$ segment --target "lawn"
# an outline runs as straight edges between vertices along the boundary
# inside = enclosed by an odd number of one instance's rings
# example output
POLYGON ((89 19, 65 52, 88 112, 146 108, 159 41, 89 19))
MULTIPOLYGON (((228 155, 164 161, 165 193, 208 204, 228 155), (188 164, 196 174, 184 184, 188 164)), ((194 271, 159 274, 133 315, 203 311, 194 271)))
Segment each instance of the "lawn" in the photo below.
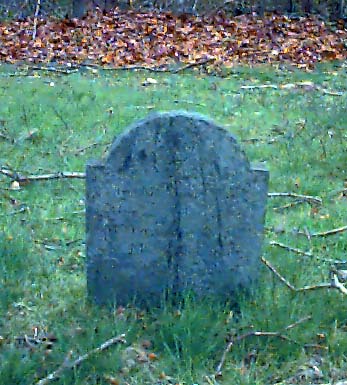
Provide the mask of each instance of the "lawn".
MULTIPOLYGON (((126 342, 91 356, 73 369, 62 370, 56 385, 130 384, 243 384, 327 383, 347 377, 347 297, 340 290, 325 288, 294 292, 260 261, 261 279, 248 295, 239 294, 237 309, 208 300, 201 302, 186 297, 185 303, 174 308, 168 305, 160 309, 106 308, 95 306, 86 297, 84 205, 85 188, 83 179, 60 179, 19 184, 4 174, 0 177, 0 383, 6 385, 33 385, 58 368, 69 354, 72 361, 112 337, 125 333, 126 342), (230 339, 236 341, 222 366, 222 376, 213 376, 230 339), (279 333, 273 336, 252 336, 255 331, 279 333)), ((250 159, 265 164, 270 172, 270 193, 292 193, 306 195, 306 199, 291 197, 268 197, 263 256, 294 288, 329 283, 334 271, 340 278, 347 266, 334 262, 347 260, 347 231, 329 231, 347 226, 347 81, 346 64, 319 65, 316 70, 308 72, 288 67, 237 67, 219 76, 190 71, 173 74, 138 71, 119 71, 86 70, 68 75, 35 70, 30 72, 0 65, 0 168, 29 176, 65 171, 84 172, 87 160, 105 156, 112 139, 131 123, 153 111, 186 110, 205 114, 235 134, 250 159), (320 197, 320 203, 308 197, 320 197)))

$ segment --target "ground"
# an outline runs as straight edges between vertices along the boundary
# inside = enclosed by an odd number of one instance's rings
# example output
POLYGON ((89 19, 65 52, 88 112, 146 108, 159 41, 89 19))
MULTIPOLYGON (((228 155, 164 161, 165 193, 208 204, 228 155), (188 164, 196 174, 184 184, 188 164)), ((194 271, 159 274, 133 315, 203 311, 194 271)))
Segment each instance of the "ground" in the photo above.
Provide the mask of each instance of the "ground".
POLYGON ((206 114, 235 134, 251 161, 264 163, 270 172, 270 193, 288 193, 293 196, 269 196, 262 258, 295 288, 328 283, 334 273, 342 283, 344 264, 333 263, 344 260, 346 253, 346 154, 346 63, 338 62, 318 65, 313 71, 303 71, 290 66, 234 66, 220 76, 209 75, 195 67, 175 74, 130 70, 104 70, 92 67, 73 73, 62 73, 24 67, 0 66, 0 147, 1 178, 0 183, 0 252, 2 262, 0 268, 0 324, 1 346, 0 377, 4 384, 34 384, 60 367, 67 356, 71 362, 111 338, 124 333, 126 342, 93 355, 72 369, 61 370, 57 384, 250 384, 328 383, 347 377, 346 347, 346 295, 339 289, 316 288, 301 292, 292 291, 265 263, 260 263, 261 279, 248 296, 238 295, 238 311, 209 299, 198 303, 189 297, 180 306, 146 310, 129 307, 100 308, 86 299, 84 233, 84 179, 68 178, 53 180, 24 180, 13 174, 32 175, 61 172, 84 172, 87 159, 104 157, 113 138, 131 123, 153 111, 180 109, 206 114), (229 341, 234 341, 231 350, 226 352, 229 341), (216 373, 220 363, 222 376, 216 373))

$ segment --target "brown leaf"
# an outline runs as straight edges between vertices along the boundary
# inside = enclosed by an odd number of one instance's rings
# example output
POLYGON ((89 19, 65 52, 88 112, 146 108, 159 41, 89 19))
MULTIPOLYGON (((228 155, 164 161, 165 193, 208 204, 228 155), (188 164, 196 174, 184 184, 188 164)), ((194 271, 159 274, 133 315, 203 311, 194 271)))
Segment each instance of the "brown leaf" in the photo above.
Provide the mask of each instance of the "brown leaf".
POLYGON ((47 63, 55 60, 58 64, 78 64, 86 61, 108 66, 120 67, 126 65, 143 65, 150 66, 167 65, 179 61, 186 63, 193 63, 206 57, 215 58, 214 66, 226 65, 231 66, 237 63, 289 62, 303 68, 309 68, 321 60, 340 60, 347 59, 347 51, 345 45, 347 38, 347 31, 342 24, 334 31, 320 19, 313 17, 301 18, 297 20, 281 15, 270 14, 263 18, 250 14, 232 18, 222 14, 205 17, 199 17, 184 15, 176 17, 171 14, 138 13, 131 11, 124 14, 115 9, 105 14, 95 10, 81 20, 75 19, 69 20, 43 19, 38 21, 36 39, 32 41, 33 22, 29 19, 0 24, 0 60, 11 63, 22 61, 34 63, 47 63))

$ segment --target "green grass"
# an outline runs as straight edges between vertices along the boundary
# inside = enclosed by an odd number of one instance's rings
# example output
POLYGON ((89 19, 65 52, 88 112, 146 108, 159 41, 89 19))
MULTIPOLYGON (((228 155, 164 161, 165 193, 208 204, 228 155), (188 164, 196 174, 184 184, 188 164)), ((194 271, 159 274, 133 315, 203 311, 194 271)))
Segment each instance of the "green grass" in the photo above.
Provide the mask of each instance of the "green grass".
MULTIPOLYGON (((319 290, 302 293, 291 292, 263 265, 259 283, 249 297, 239 297, 239 313, 230 318, 230 308, 208 300, 197 303, 189 298, 178 309, 167 307, 146 312, 130 307, 124 310, 100 308, 86 300, 86 286, 84 235, 84 181, 71 179, 31 183, 13 191, 9 177, 1 176, 0 181, 0 352, 0 383, 6 385, 30 385, 58 368, 71 349, 75 358, 117 334, 126 333, 127 345, 114 347, 86 361, 74 370, 66 370, 56 384, 110 384, 105 376, 115 377, 122 384, 208 384, 206 377, 212 375, 221 357, 228 338, 253 330, 278 331, 310 314, 312 319, 284 333, 296 342, 283 341, 279 338, 252 337, 241 340, 228 355, 219 384, 269 384, 290 377, 316 354, 322 356, 323 383, 333 378, 347 377, 346 297, 336 290, 319 290), (15 343, 15 337, 32 336, 35 326, 42 333, 53 333, 58 339, 49 355, 41 345, 30 350, 15 343), (157 359, 150 363, 133 362, 130 356, 142 351, 141 343, 148 340, 152 343, 147 352, 156 353, 157 359), (303 346, 318 343, 327 348, 317 350, 303 346), (251 352, 255 362, 246 364, 251 352)), ((154 111, 181 109, 207 114, 235 134, 251 160, 265 163, 270 172, 270 192, 293 192, 322 197, 323 204, 315 208, 306 202, 283 210, 273 210, 292 200, 284 198, 269 199, 268 204, 263 255, 296 287, 329 281, 330 264, 326 261, 302 256, 268 245, 273 240, 308 251, 321 258, 346 259, 347 232, 309 240, 296 230, 318 232, 347 225, 347 199, 338 192, 346 186, 347 142, 347 78, 345 66, 324 65, 310 73, 274 67, 236 68, 222 77, 191 73, 176 75, 118 71, 55 76, 38 72, 28 76, 10 76, 12 67, 0 67, 0 164, 22 173, 35 174, 59 171, 84 171, 87 159, 104 157, 113 138, 132 122, 154 111), (311 81, 320 87, 270 88, 242 89, 243 85, 284 84, 311 81), (147 86, 141 85, 149 76, 159 83, 147 86), (323 90, 345 92, 337 97, 323 90)))

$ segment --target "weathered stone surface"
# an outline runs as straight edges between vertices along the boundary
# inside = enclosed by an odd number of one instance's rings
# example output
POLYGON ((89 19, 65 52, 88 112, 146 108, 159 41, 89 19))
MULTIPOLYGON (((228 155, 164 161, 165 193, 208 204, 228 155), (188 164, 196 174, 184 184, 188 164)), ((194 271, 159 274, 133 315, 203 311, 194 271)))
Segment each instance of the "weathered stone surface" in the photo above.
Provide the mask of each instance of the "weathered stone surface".
POLYGON ((88 281, 89 295, 99 303, 114 302, 125 304, 129 302, 159 304, 164 292, 179 293, 188 288, 201 296, 212 294, 224 298, 229 298, 237 287, 246 287, 256 278, 259 264, 267 190, 268 172, 262 169, 252 169, 245 155, 240 149, 234 137, 221 127, 198 115, 181 112, 172 112, 152 115, 133 125, 115 140, 105 163, 87 164, 87 193, 86 206, 88 281))

